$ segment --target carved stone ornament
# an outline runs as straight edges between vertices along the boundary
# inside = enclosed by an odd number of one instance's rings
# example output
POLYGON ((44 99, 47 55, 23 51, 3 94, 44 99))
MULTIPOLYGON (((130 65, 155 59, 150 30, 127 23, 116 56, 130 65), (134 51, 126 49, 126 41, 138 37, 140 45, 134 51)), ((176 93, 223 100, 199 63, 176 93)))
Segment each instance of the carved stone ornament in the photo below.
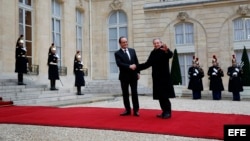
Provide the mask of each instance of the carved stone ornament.
POLYGON ((237 11, 238 14, 243 15, 247 15, 245 14, 249 13, 250 9, 249 10, 248 5, 240 5, 237 11))
POLYGON ((121 9, 122 5, 122 2, 118 0, 113 0, 113 1, 110 5, 110 6, 113 10, 117 10, 121 9))
POLYGON ((82 0, 78 0, 80 1, 77 3, 76 9, 80 11, 80 12, 84 12, 83 4, 82 0))
POLYGON ((56 0, 60 3, 63 4, 65 1, 66 0, 56 0))
POLYGON ((189 18, 189 15, 185 12, 182 11, 178 13, 177 18, 182 21, 184 21, 189 18))

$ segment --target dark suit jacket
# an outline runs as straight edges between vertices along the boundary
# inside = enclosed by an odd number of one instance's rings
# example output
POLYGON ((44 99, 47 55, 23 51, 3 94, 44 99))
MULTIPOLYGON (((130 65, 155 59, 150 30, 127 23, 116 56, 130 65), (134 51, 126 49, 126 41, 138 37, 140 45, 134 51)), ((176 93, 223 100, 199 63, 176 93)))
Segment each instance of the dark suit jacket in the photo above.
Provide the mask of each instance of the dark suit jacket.
POLYGON ((139 64, 137 56, 135 50, 131 48, 127 48, 129 52, 131 60, 130 58, 130 61, 126 53, 121 49, 119 49, 119 50, 115 52, 115 57, 116 63, 119 68, 120 71, 119 76, 119 80, 123 81, 136 80, 138 79, 137 75, 139 74, 137 73, 141 73, 137 70, 132 70, 128 67, 133 64, 139 65, 137 64, 139 64))

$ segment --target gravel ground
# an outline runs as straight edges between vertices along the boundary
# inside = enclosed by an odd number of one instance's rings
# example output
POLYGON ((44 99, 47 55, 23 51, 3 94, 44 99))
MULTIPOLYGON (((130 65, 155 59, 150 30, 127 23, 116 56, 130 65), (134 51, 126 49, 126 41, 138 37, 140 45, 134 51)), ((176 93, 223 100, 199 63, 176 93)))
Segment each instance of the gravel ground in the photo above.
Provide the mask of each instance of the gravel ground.
MULTIPOLYGON (((185 137, 164 135, 139 133, 119 131, 103 130, 76 128, 51 127, 45 126, 21 125, 9 124, 0 124, 0 141, 128 141, 126 140, 134 141, 215 141, 217 140, 209 139, 193 138, 185 137)), ((238 101, 222 100, 218 101, 201 99, 203 100, 195 100, 179 98, 174 98, 176 99, 171 99, 172 105, 172 110, 187 111, 195 111, 217 113, 230 113, 239 114, 250 115, 250 106, 249 101, 238 101)), ((112 100, 108 101, 88 103, 88 104, 65 106, 66 107, 79 107, 83 106, 96 107, 112 107, 123 108, 122 97, 117 97, 112 100)), ((159 105, 158 101, 152 100, 152 96, 140 96, 139 99, 141 109, 159 109, 159 105)))

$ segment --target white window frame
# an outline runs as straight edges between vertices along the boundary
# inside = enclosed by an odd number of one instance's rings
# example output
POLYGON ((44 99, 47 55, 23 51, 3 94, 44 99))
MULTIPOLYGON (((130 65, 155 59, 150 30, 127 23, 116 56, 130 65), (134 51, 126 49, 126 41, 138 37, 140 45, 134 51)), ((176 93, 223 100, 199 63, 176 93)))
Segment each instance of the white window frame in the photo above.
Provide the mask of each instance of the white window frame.
POLYGON ((62 40, 61 42, 62 34, 62 29, 61 31, 62 23, 61 21, 62 17, 61 19, 62 12, 61 14, 62 10, 62 7, 60 3, 56 0, 51 0, 52 22, 52 41, 53 41, 55 45, 57 50, 57 54, 59 57, 60 58, 58 63, 60 67, 61 65, 62 67, 62 40), (55 24, 58 22, 59 23, 59 27, 55 24), (58 8, 59 11, 56 11, 57 8, 58 8), (56 38, 59 36, 59 37, 57 40, 56 38), (57 29, 58 29, 58 31, 54 30, 57 29), (56 7, 57 5, 58 7, 56 7))
POLYGON ((76 50, 80 51, 80 52, 82 56, 83 44, 83 15, 81 11, 76 9, 76 50))
POLYGON ((194 43, 194 27, 193 23, 186 22, 183 22, 179 23, 174 26, 175 30, 175 43, 177 46, 180 45, 193 45, 194 43), (186 28, 186 25, 191 25, 192 27, 192 31, 193 32, 189 33, 188 32, 186 28), (189 42, 187 40, 187 36, 188 38, 187 34, 190 34, 191 34, 192 40, 193 41, 189 42), (182 43, 180 43, 177 41, 179 38, 178 36, 182 36, 182 43), (181 30, 181 33, 177 33, 177 30, 181 30), (180 28, 182 29, 177 29, 180 28))
POLYGON ((128 35, 128 21, 126 13, 122 11, 113 11, 110 15, 108 19, 108 44, 109 58, 109 78, 112 79, 117 79, 117 78, 119 71, 118 67, 116 65, 114 54, 120 47, 118 40, 120 36, 124 36, 127 37, 128 35), (114 27, 117 31, 117 33, 115 38, 114 39, 110 39, 110 29, 114 29, 114 27), (121 23, 119 22, 120 18, 119 13, 122 12, 126 17, 125 16, 126 23, 121 23), (116 44, 117 48, 115 49, 110 49, 110 40, 116 40, 116 44), (112 17, 115 13, 116 19, 116 24, 111 24, 109 23, 110 21, 111 15, 112 17), (120 29, 122 28, 126 28, 126 35, 120 35, 120 29), (114 72, 111 70, 115 70, 114 72), (114 67, 116 68, 113 68, 114 67))
POLYGON ((234 20, 233 21, 233 25, 234 37, 234 41, 250 41, 250 18, 245 18, 242 17, 238 18, 234 20), (240 22, 242 21, 241 29, 238 29, 234 28, 236 27, 236 22, 240 22), (249 24, 248 25, 245 23, 249 22, 249 24), (237 36, 242 36, 240 37, 237 36))

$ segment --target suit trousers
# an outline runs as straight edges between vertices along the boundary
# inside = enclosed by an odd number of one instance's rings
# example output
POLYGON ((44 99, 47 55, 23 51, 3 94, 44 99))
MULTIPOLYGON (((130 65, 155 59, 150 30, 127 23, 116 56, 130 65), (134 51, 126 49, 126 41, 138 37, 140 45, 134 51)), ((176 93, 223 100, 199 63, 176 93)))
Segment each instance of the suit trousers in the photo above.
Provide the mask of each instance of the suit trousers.
POLYGON ((160 106, 163 113, 166 114, 171 114, 171 103, 168 97, 166 100, 166 98, 164 99, 159 99, 160 106))
POLYGON ((137 89, 137 80, 133 80, 135 81, 120 81, 122 90, 123 101, 126 111, 131 112, 130 100, 129 99, 129 85, 131 89, 132 101, 133 107, 133 111, 136 112, 139 110, 139 103, 137 89))

